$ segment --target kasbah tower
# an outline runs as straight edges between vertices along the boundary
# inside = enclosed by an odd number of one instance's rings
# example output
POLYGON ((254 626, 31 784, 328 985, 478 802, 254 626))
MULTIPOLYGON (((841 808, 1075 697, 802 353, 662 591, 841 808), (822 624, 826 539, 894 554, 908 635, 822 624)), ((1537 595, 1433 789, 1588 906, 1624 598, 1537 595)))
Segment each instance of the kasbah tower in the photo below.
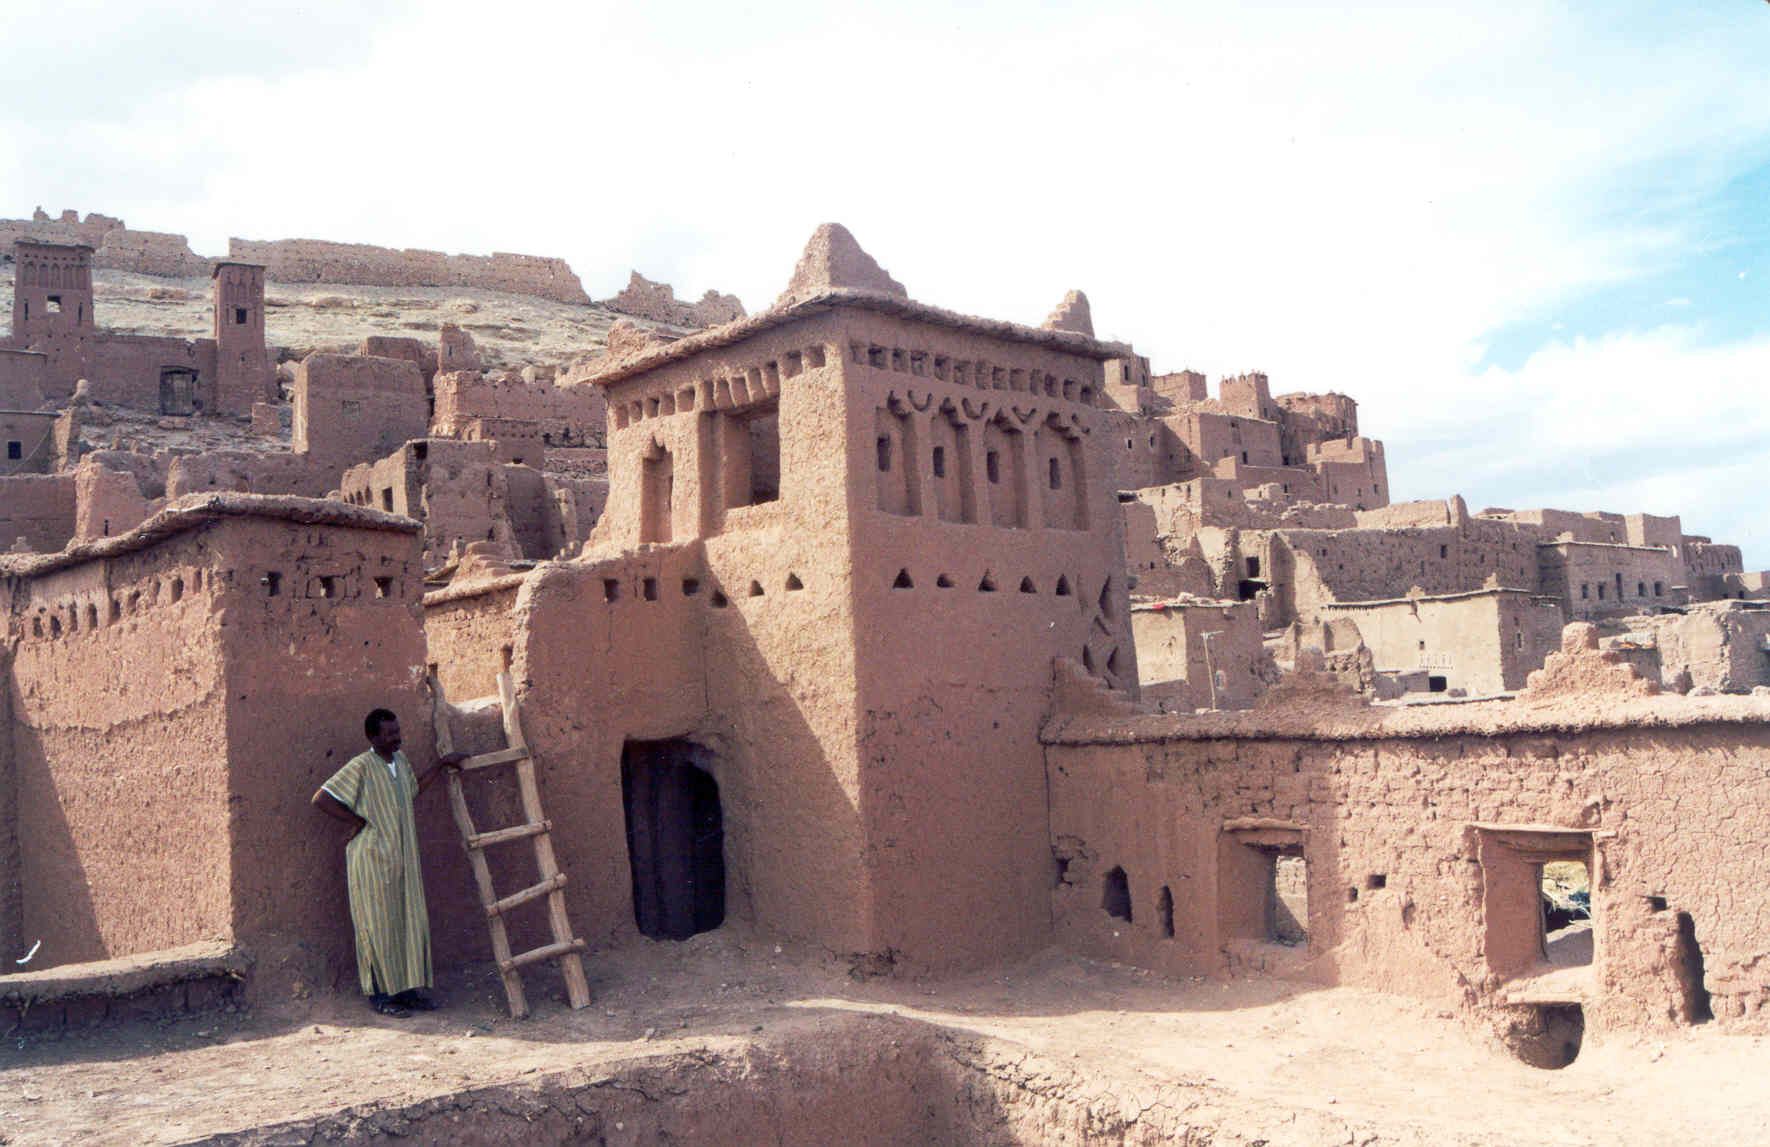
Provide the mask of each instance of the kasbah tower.
POLYGON ((913 969, 974 966, 1029 952, 1050 942, 1051 856, 1044 756, 1037 736, 1060 680, 1087 692, 1137 689, 1113 466, 1101 420, 1102 364, 1124 350, 1094 339, 1079 295, 1041 329, 966 317, 915 302, 837 225, 816 232, 785 294, 770 310, 615 364, 596 378, 609 402, 610 507, 580 561, 546 566, 522 590, 512 660, 537 745, 582 767, 549 775, 550 798, 590 818, 560 842, 596 929, 626 919, 648 934, 682 936, 711 924, 691 890, 720 882, 755 923, 830 949, 913 969), (667 838, 687 833, 710 777, 724 820, 723 873, 688 874, 667 838))

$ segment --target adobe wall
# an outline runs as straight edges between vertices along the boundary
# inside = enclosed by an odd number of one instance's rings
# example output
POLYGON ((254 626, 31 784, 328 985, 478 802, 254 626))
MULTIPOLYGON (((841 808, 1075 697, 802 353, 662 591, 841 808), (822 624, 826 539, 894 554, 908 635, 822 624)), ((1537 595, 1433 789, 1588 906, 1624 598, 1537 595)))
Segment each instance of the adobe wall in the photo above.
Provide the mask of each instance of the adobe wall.
POLYGON ((1446 690, 1481 696, 1524 688, 1529 672, 1541 667, 1545 657, 1559 647, 1562 628, 1566 620, 1558 602, 1515 590, 1478 590, 1466 594, 1410 598, 1380 602, 1345 602, 1321 607, 1323 619, 1342 617, 1354 622, 1379 671, 1401 672, 1419 670, 1445 680, 1446 690))
POLYGON ((294 419, 292 443, 294 453, 306 455, 311 465, 336 480, 347 466, 383 458, 410 440, 427 434, 428 412, 421 369, 407 360, 315 353, 297 364, 293 386, 294 419))
MULTIPOLYGON (((8 616, 16 646, 11 681, 20 811, 39 827, 21 859, 25 931, 43 936, 50 963, 138 953, 217 936, 240 941, 265 960, 268 979, 294 974, 271 955, 306 951, 299 975, 354 967, 343 880, 342 835, 307 805, 316 786, 362 744, 361 715, 379 702, 406 714, 408 752, 422 765, 428 750, 428 710, 418 703, 424 653, 414 524, 308 500, 227 495, 185 501, 128 536, 111 538, 58 557, 10 560, 8 616)), ((457 920, 467 914, 465 871, 448 871, 450 827, 431 816, 426 855, 455 880, 431 878, 434 910, 457 920)))
POLYGON ((1681 567, 1669 550, 1605 543, 1558 542, 1538 545, 1540 591, 1563 600, 1570 620, 1589 620, 1667 605, 1681 605, 1688 597, 1681 589, 1681 567))
POLYGON ((510 667, 517 639, 518 621, 515 611, 517 593, 523 581, 532 574, 524 572, 492 579, 490 584, 479 582, 451 586, 425 594, 424 621, 430 664, 451 703, 497 695, 497 675, 510 667))
POLYGON ((439 565, 455 546, 481 541, 497 542, 513 557, 518 555, 508 512, 506 468, 497 462, 492 443, 422 438, 409 441, 387 457, 349 468, 340 480, 340 496, 347 502, 415 518, 424 524, 424 550, 428 564, 439 565))
POLYGON ((229 238, 229 259, 265 265, 268 280, 286 283, 330 283, 393 286, 468 287, 535 296, 568 303, 590 303, 577 276, 562 259, 497 252, 489 256, 455 255, 416 249, 395 250, 377 246, 304 239, 265 241, 229 238))
POLYGON ((1043 814, 1045 777, 1035 737, 1051 701, 1051 663, 1060 656, 1083 662, 1096 679, 1135 694, 1138 674, 1125 573, 1113 445, 1099 402, 1101 362, 1063 351, 862 312, 844 315, 839 350, 846 387, 847 496, 852 525, 860 744, 859 798, 875 892, 876 941, 909 967, 975 966, 1032 950, 1047 942, 1048 838, 1043 814))
POLYGON ((142 523, 160 504, 161 499, 146 497, 142 478, 159 472, 152 461, 111 451, 105 451, 86 456, 74 470, 75 508, 74 538, 85 541, 126 533, 142 523))
POLYGON ((39 352, 10 349, 0 346, 0 409, 23 411, 35 411, 43 408, 48 361, 47 356, 39 352))
POLYGON ((1693 605, 1683 613, 1632 617, 1626 623, 1631 633, 1650 635, 1657 649, 1661 683, 1668 688, 1681 687, 1680 676, 1687 673, 1690 687, 1725 692, 1745 692, 1770 683, 1770 610, 1719 602, 1693 605))
MULTIPOLYGON (((0 959, 15 961, 26 956, 31 942, 24 939, 22 911, 22 859, 19 845, 17 775, 12 735, 0 737, 0 959)), ((9 642, 0 649, 0 681, 12 682, 11 657, 13 644, 9 642)), ((5 721, 5 728, 12 729, 11 697, 12 689, 0 689, 0 719, 5 721)))
POLYGON ((1411 994, 1453 1005, 1494 1003, 1536 966, 1517 966, 1512 909, 1538 928, 1533 883, 1497 869, 1490 827, 1546 826, 1592 834, 1596 977, 1581 993, 1591 1028, 1644 1028, 1687 1019, 1689 997, 1679 981, 1678 924, 1687 914, 1700 947, 1715 1016, 1726 1027, 1763 1031, 1770 1016, 1770 979, 1759 903, 1770 876, 1759 810, 1770 806, 1770 734, 1758 699, 1588 698, 1577 709, 1512 702, 1394 711, 1298 706, 1292 713, 1058 720, 1046 729, 1054 842, 1065 870, 1052 900, 1059 940, 1080 951, 1184 976, 1283 965, 1323 980, 1411 994), (1307 862, 1307 948, 1300 952, 1239 934, 1246 881, 1238 862, 1261 825, 1295 828, 1307 862), (1114 866, 1129 877, 1130 921, 1102 909, 1102 881, 1114 866), (1172 896, 1172 937, 1157 909, 1164 886, 1172 896))
MULTIPOLYGON (((355 989, 354 960, 342 850, 349 832, 310 808, 310 796, 333 771, 366 747, 361 720, 372 707, 388 707, 400 717, 406 753, 420 770, 433 760, 429 699, 422 686, 427 647, 422 626, 422 565, 415 523, 318 501, 234 496, 240 502, 292 507, 292 520, 246 517, 210 527, 212 560, 221 571, 228 744, 227 797, 232 823, 230 896, 234 936, 263 958, 285 949, 323 952, 340 988, 355 989)), ((418 819, 435 954, 439 967, 484 958, 487 933, 440 783, 419 799, 418 819)))
POLYGON ((601 304, 611 310, 671 325, 693 327, 711 327, 743 318, 746 313, 740 300, 735 295, 723 295, 709 289, 699 301, 692 304, 677 300, 670 284, 650 281, 636 271, 631 271, 628 285, 615 296, 601 304))
POLYGON ((1261 672, 1263 645, 1258 610, 1252 602, 1178 600, 1134 603, 1130 616, 1144 698, 1157 700, 1166 712, 1183 712, 1199 709, 1242 709, 1250 707, 1266 687, 1261 672))
POLYGON ((39 577, 6 579, 8 639, 15 644, 9 686, 20 823, 32 826, 21 854, 22 933, 44 943, 33 966, 51 966, 176 946, 230 934, 227 696, 219 586, 201 537, 186 534, 155 547, 74 564, 39 577))
POLYGON ((0 409, 0 477, 27 473, 46 474, 56 469, 57 455, 54 433, 59 416, 52 412, 28 412, 0 409))
POLYGON ((0 479, 0 552, 9 550, 21 536, 32 551, 39 552, 59 551, 74 537, 76 525, 76 483, 73 473, 59 473, 49 475, 23 474, 0 479))
POLYGON ((545 446, 579 446, 603 443, 608 411, 599 386, 564 386, 527 382, 515 374, 487 376, 475 370, 443 370, 435 375, 432 432, 441 437, 461 437, 474 420, 487 419, 537 423, 545 446))
MULTIPOLYGON (((582 592, 593 608, 669 618, 679 608, 701 631, 690 654, 671 651, 648 670, 672 678, 687 669, 682 697, 613 709, 598 757, 617 779, 622 739, 684 737, 708 748, 726 814, 730 907, 768 928, 842 952, 882 952, 889 942, 876 930, 871 882, 862 866, 867 834, 862 820, 855 705, 855 623, 849 585, 850 493, 845 452, 831 447, 846 419, 838 324, 831 316, 794 323, 664 366, 610 388, 609 506, 586 555, 610 554, 651 541, 654 549, 621 560, 655 569, 656 603, 645 600, 643 580, 620 579, 618 600, 598 606, 599 580, 582 592), (778 498, 750 505, 747 475, 742 499, 735 496, 738 474, 721 466, 720 432, 700 411, 762 415, 777 409, 778 498), (647 484, 667 454, 674 481, 647 484)), ((570 635, 560 625, 530 627, 529 647, 546 640, 558 665, 569 657, 570 635)), ((560 711, 606 703, 575 695, 560 711)), ((618 912, 625 928, 632 919, 630 903, 618 912)))
POLYGON ((308 497, 321 497, 336 485, 339 474, 305 455, 281 451, 258 453, 242 451, 210 451, 195 455, 181 455, 170 460, 166 477, 166 496, 173 498, 192 493, 225 492, 246 492, 268 494, 292 494, 308 497))
POLYGON ((1285 582, 1295 618, 1312 619, 1324 605, 1338 601, 1371 601, 1406 596, 1415 586, 1428 594, 1462 593, 1487 587, 1491 576, 1499 587, 1538 592, 1537 545, 1532 534, 1509 524, 1473 518, 1465 528, 1346 529, 1326 531, 1282 530, 1270 534, 1268 567, 1275 582, 1285 582))

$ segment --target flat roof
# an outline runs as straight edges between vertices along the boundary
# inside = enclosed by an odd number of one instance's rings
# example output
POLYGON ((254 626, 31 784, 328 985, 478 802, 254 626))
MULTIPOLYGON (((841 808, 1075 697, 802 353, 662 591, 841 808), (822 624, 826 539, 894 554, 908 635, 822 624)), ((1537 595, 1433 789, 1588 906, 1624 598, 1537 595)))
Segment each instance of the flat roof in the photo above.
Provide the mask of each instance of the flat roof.
POLYGON ((54 554, 0 554, 0 577, 37 577, 90 561, 118 556, 145 549, 165 539, 228 518, 254 518, 285 521, 305 525, 336 526, 417 534, 424 528, 414 519, 344 502, 287 495, 266 495, 228 492, 185 495, 127 533, 77 544, 54 554))
POLYGON ((864 309, 989 337, 1037 345, 1102 361, 1126 356, 1132 349, 1123 343, 1110 343, 1072 332, 1049 329, 961 314, 882 292, 837 287, 779 309, 773 308, 687 337, 616 364, 606 370, 580 379, 580 383, 608 386, 706 351, 733 345, 777 327, 846 307, 864 309))

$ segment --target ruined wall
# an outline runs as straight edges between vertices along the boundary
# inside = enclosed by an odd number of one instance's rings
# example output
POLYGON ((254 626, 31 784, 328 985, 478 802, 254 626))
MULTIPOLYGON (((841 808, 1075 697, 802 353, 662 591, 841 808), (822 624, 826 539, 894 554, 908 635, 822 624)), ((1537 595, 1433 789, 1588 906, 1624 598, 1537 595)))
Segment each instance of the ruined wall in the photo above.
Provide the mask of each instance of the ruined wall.
POLYGON ((1059 721, 1047 730, 1053 837, 1064 872, 1053 900, 1060 940, 1087 953, 1190 976, 1226 967, 1292 966, 1324 979, 1462 1003, 1495 1002, 1514 984, 1547 968, 1514 963, 1520 919, 1540 928, 1533 881, 1494 869, 1489 830, 1549 825, 1581 835, 1592 852, 1596 963, 1572 998, 1598 1026, 1642 1027, 1688 1020, 1698 1002, 1683 980, 1692 965, 1678 938, 1681 920, 1700 948, 1704 987, 1720 1022, 1762 1031, 1770 994, 1758 905, 1770 868, 1759 842, 1764 807, 1769 746, 1761 701, 1599 700, 1592 695, 1574 718, 1566 708, 1518 704, 1393 712, 1301 706, 1290 715, 1059 721), (1300 843, 1307 869, 1307 948, 1297 950, 1241 933, 1238 905, 1263 894, 1245 868, 1261 851, 1247 840, 1289 830, 1300 843), (1130 920, 1103 910, 1102 885, 1114 867, 1125 873, 1130 920))
POLYGON ((39 211, 34 219, 0 220, 0 259, 9 259, 18 240, 84 245, 94 248, 93 265, 99 268, 170 277, 192 278, 209 275, 213 263, 193 253, 184 235, 129 230, 121 219, 88 212, 83 220, 71 209, 54 219, 39 211))
POLYGON ((49 475, 26 474, 0 478, 0 551, 10 549, 21 537, 29 549, 36 552, 58 552, 74 537, 76 526, 76 482, 72 473, 49 475))
POLYGON ((602 303, 608 309, 666 324, 691 327, 711 327, 743 318, 746 313, 740 300, 735 295, 722 295, 710 289, 699 301, 692 304, 676 300, 671 284, 650 281, 636 271, 631 271, 628 285, 618 294, 602 303))
POLYGON ((1770 685, 1770 610, 1724 602, 1691 606, 1685 613, 1633 617, 1626 621, 1631 633, 1648 636, 1657 649, 1661 683, 1669 688, 1682 686, 1681 678, 1687 673, 1689 686, 1723 692, 1747 692, 1759 686, 1770 685))
POLYGON ((1521 591, 1496 589, 1449 596, 1431 596, 1390 601, 1322 606, 1322 618, 1344 617, 1355 623, 1380 672, 1425 671, 1429 676, 1443 678, 1444 692, 1463 692, 1477 696, 1524 688, 1529 672, 1541 667, 1546 655, 1558 648, 1565 617, 1558 602, 1521 591))
POLYGON ((0 348, 0 409, 19 411, 35 411, 43 408, 45 379, 48 360, 42 353, 0 348))
POLYGON ((1134 604, 1130 615, 1144 697, 1160 701, 1163 710, 1183 712, 1198 709, 1242 709, 1250 707, 1265 687, 1261 666, 1264 654, 1258 611, 1252 602, 1210 601, 1167 601, 1134 604))
POLYGON ((497 675, 510 667, 517 639, 518 621, 514 610, 518 590, 528 573, 520 573, 494 579, 494 584, 475 583, 451 586, 425 594, 424 622, 430 661, 447 697, 454 703, 497 695, 497 675))
POLYGON ((415 518, 424 523, 424 549, 428 565, 439 565, 455 547, 481 541, 498 543, 511 557, 519 556, 508 513, 506 468, 498 463, 491 443, 426 438, 410 441, 385 458, 348 469, 340 481, 340 493, 346 502, 415 518))
POLYGON ((58 416, 51 412, 18 412, 0 408, 0 477, 31 473, 46 474, 56 469, 57 453, 54 433, 58 416))
MULTIPOLYGON (((159 506, 159 497, 150 498, 143 486, 153 489, 158 471, 152 460, 110 450, 87 455, 74 470, 75 490, 75 538, 84 541, 126 533, 144 521, 159 506)), ((165 486, 161 482, 157 493, 163 493, 165 486)))
POLYGON ((486 376, 474 370, 445 370, 433 379, 434 399, 432 433, 442 437, 461 437, 476 419, 535 423, 544 447, 600 444, 603 439, 608 412, 600 388, 592 386, 557 387, 546 383, 531 383, 514 374, 486 376))
POLYGON ((411 439, 425 436, 429 420, 420 367, 408 361, 367 356, 312 354, 297 365, 293 387, 294 419, 292 442, 294 453, 306 455, 311 465, 336 480, 347 466, 383 458, 411 439))
POLYGON ((416 249, 395 250, 377 246, 304 239, 265 241, 229 238, 229 259, 265 265, 269 280, 287 283, 329 283, 395 286, 470 287, 546 298, 568 303, 589 303, 580 281, 562 259, 497 252, 489 256, 455 255, 416 249))

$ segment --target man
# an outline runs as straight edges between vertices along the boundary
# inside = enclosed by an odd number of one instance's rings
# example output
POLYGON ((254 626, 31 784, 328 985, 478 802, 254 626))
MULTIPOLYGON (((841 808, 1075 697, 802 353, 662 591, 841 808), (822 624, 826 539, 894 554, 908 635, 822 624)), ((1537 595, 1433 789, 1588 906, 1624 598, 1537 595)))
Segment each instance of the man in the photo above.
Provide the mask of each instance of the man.
POLYGON ((456 769, 467 754, 454 753, 443 756, 419 778, 400 747, 402 742, 397 716, 380 707, 368 714, 363 725, 371 748, 350 760, 317 790, 311 802, 324 813, 355 828, 345 850, 350 906, 361 986, 378 1014, 406 1017, 412 1009, 430 1010, 437 1006, 418 990, 433 986, 429 925, 420 865, 413 801, 445 769, 456 769))

